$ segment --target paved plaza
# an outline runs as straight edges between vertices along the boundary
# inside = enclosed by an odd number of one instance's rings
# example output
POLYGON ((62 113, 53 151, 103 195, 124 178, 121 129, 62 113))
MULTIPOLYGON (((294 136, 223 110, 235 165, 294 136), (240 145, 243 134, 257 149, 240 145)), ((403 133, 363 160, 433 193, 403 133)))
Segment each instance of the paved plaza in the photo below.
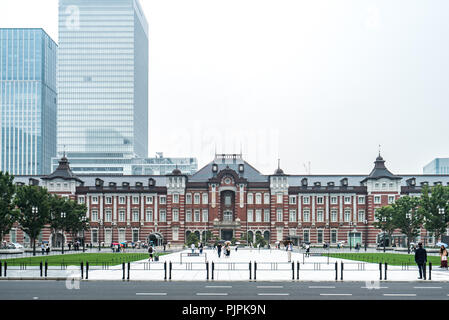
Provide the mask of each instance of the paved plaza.
MULTIPOLYGON (((156 281, 166 280, 177 281, 247 281, 251 280, 264 281, 336 281, 342 281, 342 261, 343 263, 343 281, 376 281, 380 280, 379 264, 332 258, 315 255, 307 257, 301 252, 293 252, 291 258, 292 263, 288 261, 288 255, 285 250, 271 249, 272 250, 244 249, 232 250, 229 258, 222 254, 220 258, 215 250, 206 248, 200 256, 189 256, 190 250, 186 250, 161 256, 159 262, 149 262, 147 259, 130 263, 130 271, 126 263, 124 273, 121 265, 111 266, 89 266, 88 280, 122 280, 124 274, 127 281, 129 275, 129 280, 156 281), (205 271, 207 265, 209 272, 205 271)), ((388 265, 386 281, 419 281, 417 267, 413 266, 405 267, 388 265)), ((81 277, 80 266, 69 266, 63 270, 59 267, 49 267, 48 278, 65 278, 70 277, 77 278, 81 277)), ((25 271, 17 267, 8 267, 8 278, 41 278, 39 267, 28 267, 25 271)), ((437 265, 432 268, 431 281, 444 282, 449 282, 449 271, 440 269, 437 265)), ((385 268, 382 264, 382 280, 385 281, 385 268)), ((82 277, 86 278, 85 270, 82 277)))

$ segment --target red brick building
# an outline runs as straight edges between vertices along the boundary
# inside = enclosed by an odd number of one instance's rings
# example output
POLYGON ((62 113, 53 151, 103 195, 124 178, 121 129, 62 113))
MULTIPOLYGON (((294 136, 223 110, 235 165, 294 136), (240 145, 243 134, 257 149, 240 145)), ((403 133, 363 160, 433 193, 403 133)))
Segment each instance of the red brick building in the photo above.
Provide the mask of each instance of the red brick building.
MULTIPOLYGON (((213 161, 191 176, 184 175, 176 169, 170 175, 158 176, 76 176, 71 172, 67 158, 61 159, 58 169, 50 175, 37 177, 21 176, 15 178, 16 183, 30 183, 46 187, 50 192, 67 196, 87 205, 91 229, 84 234, 85 241, 94 245, 101 243, 108 247, 111 242, 146 242, 150 240, 182 245, 189 233, 195 233, 203 240, 207 231, 211 232, 214 239, 247 239, 253 243, 258 233, 272 244, 289 238, 296 243, 309 242, 313 245, 321 245, 325 242, 334 245, 344 240, 346 245, 376 246, 382 234, 373 225, 375 209, 393 202, 403 194, 420 195, 422 185, 449 184, 449 175, 411 175, 395 176, 385 166, 385 162, 379 154, 370 175, 287 175, 279 168, 271 175, 264 175, 242 159, 241 155, 224 155, 217 155, 213 161)), ((43 232, 40 240, 48 241, 54 246, 63 240, 62 235, 51 235, 47 228, 43 232)), ((10 233, 10 239, 20 243, 27 243, 27 238, 17 226, 10 233)), ((396 234, 393 240, 399 246, 405 245, 404 235, 396 234)), ((420 237, 430 242, 436 240, 423 229, 420 237)), ((65 234, 65 241, 73 240, 65 234)))

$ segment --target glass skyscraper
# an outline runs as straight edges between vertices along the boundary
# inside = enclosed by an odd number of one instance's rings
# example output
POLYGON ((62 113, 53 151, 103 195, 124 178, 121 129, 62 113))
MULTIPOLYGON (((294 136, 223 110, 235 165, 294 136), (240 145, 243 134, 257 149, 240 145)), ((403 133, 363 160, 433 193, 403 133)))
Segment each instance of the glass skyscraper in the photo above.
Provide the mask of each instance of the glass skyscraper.
POLYGON ((51 169, 51 157, 56 156, 56 60, 57 44, 41 29, 6 28, 0 30, 0 112, 1 118, 0 127, 1 131, 0 144, 0 170, 15 175, 30 175, 49 174, 51 169))
POLYGON ((76 158, 82 159, 129 158, 140 157, 144 158, 148 156, 148 24, 137 0, 59 0, 59 39, 57 80, 58 86, 57 145, 58 157, 65 151, 72 164, 76 162, 76 158))

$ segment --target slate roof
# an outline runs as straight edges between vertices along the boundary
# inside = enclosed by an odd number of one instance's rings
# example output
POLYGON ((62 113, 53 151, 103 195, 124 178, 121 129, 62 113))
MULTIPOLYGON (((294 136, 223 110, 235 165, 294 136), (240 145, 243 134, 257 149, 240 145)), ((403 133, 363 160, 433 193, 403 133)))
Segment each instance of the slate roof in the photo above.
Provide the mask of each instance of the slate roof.
POLYGON ((47 176, 44 176, 40 179, 45 180, 51 180, 56 178, 60 178, 66 180, 75 180, 79 182, 83 182, 79 177, 74 174, 73 173, 70 168, 68 159, 64 156, 59 160, 59 164, 57 168, 54 172, 47 176))

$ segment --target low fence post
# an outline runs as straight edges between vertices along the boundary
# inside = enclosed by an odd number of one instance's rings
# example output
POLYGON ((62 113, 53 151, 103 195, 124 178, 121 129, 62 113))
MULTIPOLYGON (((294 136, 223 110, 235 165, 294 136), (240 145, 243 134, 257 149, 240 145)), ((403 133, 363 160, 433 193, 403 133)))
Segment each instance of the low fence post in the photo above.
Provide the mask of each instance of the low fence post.
POLYGON ((382 263, 379 263, 379 268, 380 276, 380 280, 382 280, 382 263))
POLYGON ((341 262, 341 280, 343 280, 343 276, 344 264, 345 263, 341 262))
POLYGON ((81 275, 81 279, 85 278, 84 277, 84 266, 82 261, 80 264, 81 275))
POLYGON ((128 268, 128 274, 127 279, 129 282, 130 278, 130 263, 129 261, 127 266, 128 268))
POLYGON ((297 261, 297 280, 299 280, 299 273, 300 265, 299 261, 297 261))
POLYGON ((294 274, 295 269, 294 266, 294 262, 292 262, 292 280, 294 280, 295 279, 294 274))
POLYGON ((384 268, 385 266, 384 276, 384 280, 387 280, 387 266, 389 265, 385 262, 384 268))
POLYGON ((338 281, 338 263, 336 260, 335 265, 335 281, 338 281))
POLYGON ((41 260, 40 265, 40 277, 43 277, 43 264, 41 260))
POLYGON ((170 260, 169 265, 169 280, 173 279, 172 278, 172 263, 170 260))
POLYGON ((164 280, 167 280, 167 261, 165 261, 164 264, 164 280))
MULTIPOLYGON (((2 275, 2 263, 0 260, 0 278, 2 275)), ((41 275, 42 277, 42 274, 41 275)))
POLYGON ((48 267, 48 263, 46 260, 45 262, 45 279, 47 276, 48 267))
POLYGON ((211 279, 214 280, 214 262, 212 262, 211 269, 212 267, 211 274, 211 279))
POLYGON ((122 269, 123 275, 122 276, 122 280, 125 280, 125 264, 123 261, 122 265, 122 269))
POLYGON ((429 261, 429 280, 431 280, 432 265, 431 261, 430 263, 429 261))
POLYGON ((210 263, 206 262, 206 279, 209 280, 209 264, 210 263))
MULTIPOLYGON (((254 265, 254 280, 256 280, 257 268, 257 263, 255 260, 254 265)), ((250 263, 250 271, 251 269, 251 261, 250 263)))
POLYGON ((87 260, 86 262, 86 275, 85 279, 89 279, 88 278, 89 264, 87 260))

